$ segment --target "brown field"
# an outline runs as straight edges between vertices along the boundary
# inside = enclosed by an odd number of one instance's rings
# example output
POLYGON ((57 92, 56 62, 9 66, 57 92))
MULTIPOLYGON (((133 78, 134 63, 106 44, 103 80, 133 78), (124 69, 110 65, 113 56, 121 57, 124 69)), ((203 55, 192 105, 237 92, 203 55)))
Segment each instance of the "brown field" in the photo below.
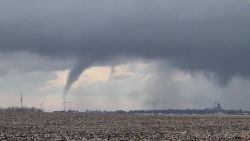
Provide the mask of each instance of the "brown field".
POLYGON ((103 114, 59 113, 0 113, 0 140, 76 140, 175 140, 242 140, 250 140, 250 116, 162 116, 145 116, 118 114, 103 114))

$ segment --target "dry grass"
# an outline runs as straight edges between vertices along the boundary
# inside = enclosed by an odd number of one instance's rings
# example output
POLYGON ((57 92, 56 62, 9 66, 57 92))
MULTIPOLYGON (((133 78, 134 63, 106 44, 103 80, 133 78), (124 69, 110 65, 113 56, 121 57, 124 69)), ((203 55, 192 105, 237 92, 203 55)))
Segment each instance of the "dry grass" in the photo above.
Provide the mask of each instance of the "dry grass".
POLYGON ((0 140, 174 140, 231 140, 250 140, 250 117, 246 116, 147 116, 125 115, 103 114, 84 114, 76 113, 78 114, 56 113, 0 113, 0 140))

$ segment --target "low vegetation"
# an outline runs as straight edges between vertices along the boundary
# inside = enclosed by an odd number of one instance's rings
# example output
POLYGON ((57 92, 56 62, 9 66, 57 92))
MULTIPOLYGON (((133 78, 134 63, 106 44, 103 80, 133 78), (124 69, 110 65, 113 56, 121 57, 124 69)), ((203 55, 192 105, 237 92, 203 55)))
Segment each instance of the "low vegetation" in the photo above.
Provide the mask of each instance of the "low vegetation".
POLYGON ((17 107, 10 107, 8 108, 0 108, 0 112, 2 113, 3 112, 44 112, 42 111, 44 110, 40 109, 33 107, 29 108, 31 107, 21 107, 23 108, 17 107))

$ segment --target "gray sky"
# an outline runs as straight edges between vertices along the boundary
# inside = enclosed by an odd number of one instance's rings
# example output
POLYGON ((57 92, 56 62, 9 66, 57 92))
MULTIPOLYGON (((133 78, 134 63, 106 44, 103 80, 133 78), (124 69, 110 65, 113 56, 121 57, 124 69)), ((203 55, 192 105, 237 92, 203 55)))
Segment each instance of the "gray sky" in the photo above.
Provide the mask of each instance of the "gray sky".
POLYGON ((1 98, 11 98, 13 102, 4 104, 2 101, 0 106, 11 106, 19 103, 12 97, 17 97, 20 90, 28 91, 26 96, 36 100, 32 102, 27 102, 27 105, 37 106, 41 103, 48 103, 47 109, 53 109, 60 108, 63 92, 72 102, 72 108, 85 109, 96 109, 100 108, 115 109, 160 108, 173 108, 206 107, 216 99, 220 100, 226 107, 249 109, 247 104, 250 68, 248 64, 250 49, 250 27, 250 8, 247 0, 180 0, 132 1, 134 0, 122 1, 113 0, 103 1, 71 1, 59 0, 51 1, 47 0, 39 1, 26 0, 22 1, 8 1, 0 0, 0 78, 1 87, 0 92, 1 98))

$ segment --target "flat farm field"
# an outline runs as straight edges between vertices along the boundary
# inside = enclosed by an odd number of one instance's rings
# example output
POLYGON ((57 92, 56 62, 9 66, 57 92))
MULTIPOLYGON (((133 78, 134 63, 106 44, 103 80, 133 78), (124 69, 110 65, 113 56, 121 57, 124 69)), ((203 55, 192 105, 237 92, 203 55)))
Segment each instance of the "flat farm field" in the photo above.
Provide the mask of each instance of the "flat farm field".
POLYGON ((23 140, 65 140, 115 140, 124 140, 122 141, 131 140, 170 140, 174 141, 181 140, 209 140, 213 141, 220 140, 250 140, 250 116, 175 116, 153 115, 137 115, 115 114, 97 114, 75 113, 0 113, 0 140, 22 141, 23 140))

